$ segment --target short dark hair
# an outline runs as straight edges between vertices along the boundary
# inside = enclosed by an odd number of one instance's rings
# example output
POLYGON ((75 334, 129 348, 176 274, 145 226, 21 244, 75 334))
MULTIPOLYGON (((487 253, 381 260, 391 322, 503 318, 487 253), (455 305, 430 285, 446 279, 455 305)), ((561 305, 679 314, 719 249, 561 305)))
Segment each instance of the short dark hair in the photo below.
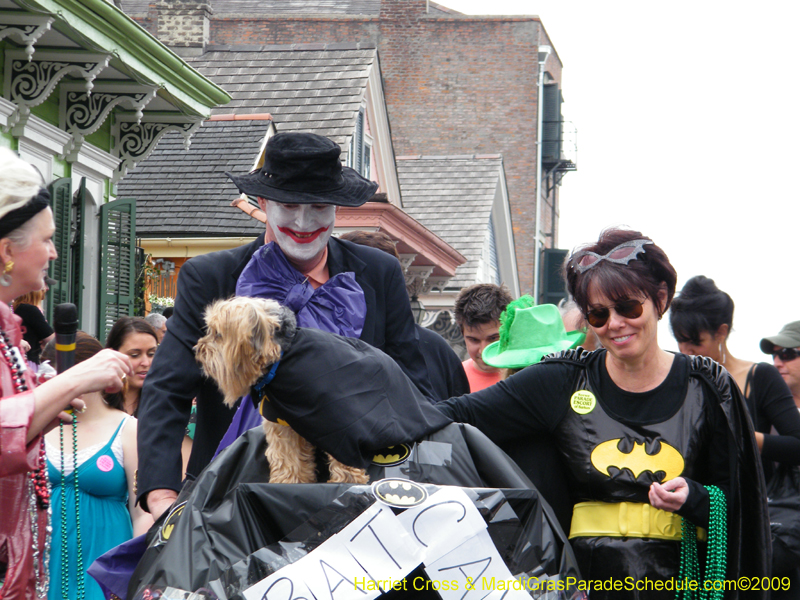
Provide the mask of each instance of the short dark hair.
POLYGON ((372 247, 391 255, 400 260, 394 241, 388 234, 378 231, 374 232, 359 230, 343 233, 338 239, 350 241, 356 244, 372 247))
MULTIPOLYGON (((146 321, 142 318, 125 316, 118 319, 114 324, 108 334, 106 341, 105 347, 116 350, 120 349, 129 335, 133 333, 142 333, 151 335, 158 344, 158 337, 154 328, 146 321)), ((112 394, 105 394, 105 398, 108 405, 114 408, 124 411, 124 395, 120 391, 112 394)), ((138 409, 138 405, 134 411, 134 416, 138 409)))
POLYGON ((464 326, 471 327, 495 321, 499 322, 500 316, 507 306, 513 299, 507 287, 490 284, 476 284, 462 289, 456 299, 454 307, 454 314, 457 325, 463 330, 464 326))
POLYGON ((660 315, 664 314, 671 304, 676 289, 677 275, 666 254, 660 247, 653 243, 642 246, 643 252, 625 265, 606 260, 597 262, 592 268, 580 274, 573 264, 573 258, 578 252, 589 251, 602 256, 623 243, 636 240, 653 240, 637 231, 618 228, 610 228, 603 231, 596 243, 581 247, 566 260, 564 269, 569 293, 574 299, 585 316, 589 310, 589 291, 593 286, 610 300, 614 302, 639 295, 643 293, 653 301, 660 315), (659 300, 659 293, 662 283, 667 285, 667 299, 665 305, 661 306, 659 300))
POLYGON ((714 335, 723 324, 727 324, 730 332, 733 323, 734 303, 731 297, 725 292, 719 289, 713 280, 701 275, 690 278, 672 302, 670 313, 670 324, 675 338, 679 343, 688 342, 699 345, 701 333, 706 332, 714 335))
POLYGON ((163 313, 162 313, 164 317, 168 319, 172 316, 174 309, 172 306, 169 306, 164 309, 163 313))

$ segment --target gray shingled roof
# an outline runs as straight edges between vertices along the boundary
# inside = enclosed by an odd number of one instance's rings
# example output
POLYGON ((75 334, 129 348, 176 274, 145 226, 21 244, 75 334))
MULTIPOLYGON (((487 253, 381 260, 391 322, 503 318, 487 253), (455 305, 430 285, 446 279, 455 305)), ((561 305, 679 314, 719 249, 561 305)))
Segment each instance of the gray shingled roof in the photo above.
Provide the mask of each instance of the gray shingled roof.
POLYGON ((255 237, 264 232, 264 225, 228 205, 240 193, 225 175, 225 171, 244 173, 250 171, 266 134, 269 120, 249 121, 206 121, 193 137, 190 150, 184 150, 183 137, 175 132, 165 135, 149 158, 136 166, 117 186, 118 197, 137 198, 137 235, 144 238, 163 237, 229 237, 234 236, 255 237))
MULTIPOLYGON (((241 115, 270 113, 279 131, 312 131, 336 141, 343 149, 342 158, 344 162, 370 71, 378 57, 375 48, 358 49, 352 44, 349 49, 305 50, 296 45, 275 47, 213 47, 202 56, 186 59, 192 66, 226 90, 234 100, 213 113, 241 115)), ((205 124, 193 138, 190 152, 184 153, 181 136, 171 134, 164 137, 152 155, 133 170, 119 183, 117 195, 137 198, 137 230, 142 237, 160 237, 167 235, 178 237, 252 235, 258 228, 254 221, 226 205, 239 193, 224 175, 224 171, 244 173, 250 170, 266 130, 266 121, 212 121, 205 124), (202 211, 185 211, 180 209, 198 202, 205 203, 202 211)))
POLYGON ((234 98, 229 104, 214 110, 214 114, 234 113, 238 115, 258 113, 271 113, 279 131, 284 132, 296 130, 310 131, 331 138, 343 148, 343 158, 352 136, 361 102, 365 94, 369 74, 377 60, 377 50, 373 48, 359 49, 357 45, 336 44, 310 50, 307 45, 277 46, 209 46, 202 56, 187 59, 191 66, 227 91, 234 98))
POLYGON ((435 233, 466 258, 467 262, 457 268, 455 276, 448 284, 448 288, 460 288, 475 283, 476 276, 498 183, 504 175, 501 158, 477 158, 473 156, 433 157, 397 157, 397 170, 400 183, 404 211, 427 228, 435 233))
MULTIPOLYGON (((215 16, 220 15, 296 15, 300 14, 353 15, 378 15, 380 11, 381 0, 207 0, 215 16)), ((144 14, 148 12, 148 5, 154 0, 120 0, 121 8, 128 14, 144 14)))

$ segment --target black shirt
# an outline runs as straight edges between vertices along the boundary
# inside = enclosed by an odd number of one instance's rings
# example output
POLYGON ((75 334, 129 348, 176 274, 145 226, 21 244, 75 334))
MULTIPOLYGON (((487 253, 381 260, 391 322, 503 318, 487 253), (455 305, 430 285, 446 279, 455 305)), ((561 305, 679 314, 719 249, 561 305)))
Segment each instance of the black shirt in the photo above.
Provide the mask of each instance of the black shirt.
MULTIPOLYGON (((539 433, 553 434, 568 410, 578 367, 571 364, 555 362, 544 362, 526 368, 507 379, 478 392, 445 401, 435 405, 453 420, 474 425, 501 447, 512 440, 519 444, 525 444, 539 433)), ((685 399, 690 370, 690 358, 677 353, 670 371, 664 382, 654 389, 641 393, 628 392, 618 387, 611 379, 605 367, 605 349, 593 353, 586 365, 589 377, 600 385, 600 400, 609 415, 621 422, 633 425, 644 425, 661 422, 679 410, 685 399)), ((703 465, 704 483, 717 485, 727 493, 729 486, 729 464, 727 443, 709 444, 703 465)), ((707 525, 709 506, 708 492, 701 484, 686 478, 690 488, 689 499, 678 513, 702 528, 707 525)), ((720 408, 715 402, 710 416, 714 437, 719 440, 728 440, 727 424, 720 408)))
POLYGON ((765 434, 761 454, 767 481, 773 471, 771 461, 796 465, 800 463, 800 415, 790 390, 777 369, 768 363, 757 363, 752 373, 746 403, 752 419, 755 431, 765 434), (769 435, 773 427, 781 435, 769 435))

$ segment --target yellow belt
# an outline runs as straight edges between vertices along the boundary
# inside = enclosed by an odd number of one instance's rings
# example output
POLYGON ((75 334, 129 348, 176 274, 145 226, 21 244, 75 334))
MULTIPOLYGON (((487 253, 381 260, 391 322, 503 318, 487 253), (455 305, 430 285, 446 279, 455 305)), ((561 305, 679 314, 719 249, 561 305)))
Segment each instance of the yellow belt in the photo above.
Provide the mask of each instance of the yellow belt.
MULTIPOLYGON (((582 502, 574 506, 569 537, 626 537, 681 540, 682 534, 681 519, 679 515, 655 508, 648 504, 627 502, 615 503, 593 502, 582 502)), ((706 530, 697 528, 698 539, 706 540, 706 530)))

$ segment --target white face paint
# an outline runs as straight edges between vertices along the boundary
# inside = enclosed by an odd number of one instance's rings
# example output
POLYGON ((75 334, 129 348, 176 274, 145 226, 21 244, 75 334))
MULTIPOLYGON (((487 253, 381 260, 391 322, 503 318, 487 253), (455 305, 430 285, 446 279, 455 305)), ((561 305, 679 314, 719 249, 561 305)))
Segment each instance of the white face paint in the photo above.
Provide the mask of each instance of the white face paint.
POLYGON ((285 204, 273 201, 266 201, 266 212, 268 223, 273 233, 274 238, 286 256, 293 262, 307 262, 319 257, 323 252, 332 233, 335 221, 335 206, 327 204, 285 204))

